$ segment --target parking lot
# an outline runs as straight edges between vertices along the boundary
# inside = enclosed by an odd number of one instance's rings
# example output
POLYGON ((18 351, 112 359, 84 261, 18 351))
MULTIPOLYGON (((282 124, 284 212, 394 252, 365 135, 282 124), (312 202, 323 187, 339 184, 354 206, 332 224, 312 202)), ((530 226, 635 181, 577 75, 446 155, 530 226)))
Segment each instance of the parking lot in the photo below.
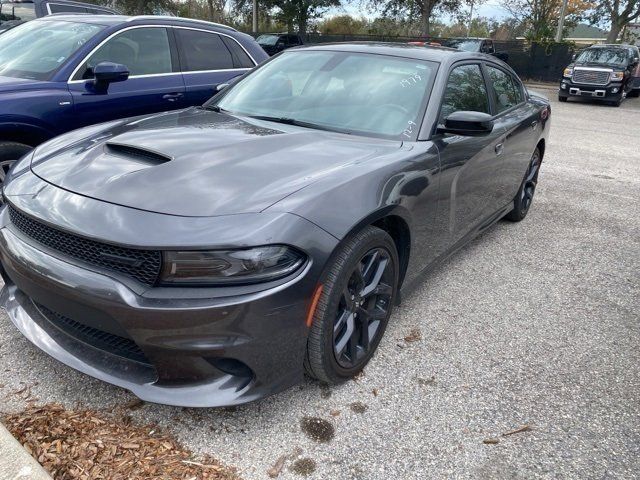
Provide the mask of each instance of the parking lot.
MULTIPOLYGON (((432 478, 638 478, 640 470, 640 226, 638 215, 640 192, 640 99, 629 99, 621 108, 572 102, 564 104, 552 102, 552 132, 534 204, 526 220, 518 224, 500 222, 429 275, 395 312, 377 356, 357 380, 332 388, 309 382, 269 399, 237 408, 214 410, 183 409, 147 404, 130 412, 135 422, 160 424, 198 455, 207 453, 238 469, 244 479, 281 478, 425 479, 432 478)), ((76 372, 46 356, 25 340, 2 312, 0 316, 0 411, 19 411, 29 399, 42 403, 61 402, 68 408, 85 407, 106 411, 134 400, 131 394, 76 372)))

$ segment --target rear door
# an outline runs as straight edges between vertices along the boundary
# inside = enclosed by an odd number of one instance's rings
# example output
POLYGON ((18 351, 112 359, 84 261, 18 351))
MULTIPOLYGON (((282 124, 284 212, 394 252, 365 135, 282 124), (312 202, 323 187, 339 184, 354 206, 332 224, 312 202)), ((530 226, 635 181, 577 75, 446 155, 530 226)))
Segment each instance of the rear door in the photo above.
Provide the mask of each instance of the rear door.
MULTIPOLYGON (((440 152, 442 175, 441 188, 444 189, 442 202, 444 219, 443 224, 448 226, 448 246, 455 244, 502 207, 500 196, 502 185, 501 177, 504 130, 501 126, 496 126, 490 134, 478 137, 444 134, 433 137, 440 152)), ((492 114, 488 91, 480 61, 455 65, 450 71, 441 107, 438 123, 442 126, 447 116, 456 111, 474 111, 492 114)))
POLYGON ((68 85, 73 97, 77 126, 92 124, 115 119, 153 113, 185 107, 185 87, 182 77, 177 67, 177 55, 168 29, 164 27, 147 26, 128 28, 113 35, 94 50, 76 69, 68 85), (128 80, 110 85, 107 92, 96 92, 92 87, 92 69, 99 63, 106 61, 125 65, 131 73, 128 80))
POLYGON ((232 37, 216 32, 190 28, 174 27, 180 58, 180 62, 186 88, 186 104, 191 105, 201 105, 217 92, 217 88, 220 84, 227 83, 232 79, 243 74, 256 65, 241 45, 232 37))
POLYGON ((539 118, 538 108, 528 102, 521 82, 510 72, 495 64, 487 63, 485 67, 494 116, 495 127, 504 130, 505 134, 504 147, 500 177, 502 184, 497 196, 503 207, 513 200, 525 174, 542 127, 539 118))

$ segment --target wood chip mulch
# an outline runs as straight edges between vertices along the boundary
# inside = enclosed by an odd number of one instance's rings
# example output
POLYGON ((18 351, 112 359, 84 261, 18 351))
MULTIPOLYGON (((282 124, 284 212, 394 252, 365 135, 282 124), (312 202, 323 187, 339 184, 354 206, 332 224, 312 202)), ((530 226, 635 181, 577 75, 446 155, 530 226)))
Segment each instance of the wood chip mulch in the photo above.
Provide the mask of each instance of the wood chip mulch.
POLYGON ((127 415, 107 414, 90 410, 67 410, 59 404, 48 404, 43 406, 30 405, 22 412, 5 415, 2 420, 8 429, 56 480, 140 480, 144 479, 199 480, 240 480, 234 468, 223 466, 211 457, 196 458, 168 434, 148 425, 135 425, 127 415))

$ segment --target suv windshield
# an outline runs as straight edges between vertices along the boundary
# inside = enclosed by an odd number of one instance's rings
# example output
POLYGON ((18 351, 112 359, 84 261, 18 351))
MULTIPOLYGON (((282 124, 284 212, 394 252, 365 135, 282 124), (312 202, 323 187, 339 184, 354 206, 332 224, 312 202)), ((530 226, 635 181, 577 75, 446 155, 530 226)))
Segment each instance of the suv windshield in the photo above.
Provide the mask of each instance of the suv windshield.
POLYGON ((104 27, 100 25, 62 21, 32 21, 16 27, 0 36, 0 75, 4 76, 40 80, 48 79, 52 73, 56 70, 76 51, 104 27))
POLYGON ((446 47, 455 48, 459 50, 471 52, 480 52, 480 40, 460 39, 448 39, 440 41, 441 45, 446 47))
POLYGON ((276 44, 279 38, 279 36, 275 35, 262 35, 257 38, 256 42, 262 45, 270 45, 272 46, 276 44))
POLYGON ((214 105, 207 106, 227 111, 231 113, 328 130, 405 140, 413 139, 419 127, 425 101, 430 91, 438 64, 433 62, 373 54, 327 51, 298 51, 286 53, 269 62, 236 84, 214 105))
POLYGON ((585 50, 577 57, 576 61, 580 63, 592 63, 612 65, 625 66, 627 63, 628 57, 627 50, 622 48, 593 48, 585 50))
POLYGON ((7 2, 0 2, 0 24, 1 24, 7 21, 12 21, 16 20, 21 21, 28 21, 36 18, 35 8, 33 3, 7 2))

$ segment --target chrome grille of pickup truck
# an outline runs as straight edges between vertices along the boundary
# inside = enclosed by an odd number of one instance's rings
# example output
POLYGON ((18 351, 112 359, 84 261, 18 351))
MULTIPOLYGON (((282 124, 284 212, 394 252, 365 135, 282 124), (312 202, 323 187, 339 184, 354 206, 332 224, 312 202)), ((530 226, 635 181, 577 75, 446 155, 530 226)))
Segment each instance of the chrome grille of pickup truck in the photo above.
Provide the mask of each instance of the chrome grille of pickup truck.
POLYGON ((572 79, 574 83, 603 86, 608 84, 611 73, 611 71, 603 70, 590 70, 575 68, 573 73, 573 77, 572 79))

